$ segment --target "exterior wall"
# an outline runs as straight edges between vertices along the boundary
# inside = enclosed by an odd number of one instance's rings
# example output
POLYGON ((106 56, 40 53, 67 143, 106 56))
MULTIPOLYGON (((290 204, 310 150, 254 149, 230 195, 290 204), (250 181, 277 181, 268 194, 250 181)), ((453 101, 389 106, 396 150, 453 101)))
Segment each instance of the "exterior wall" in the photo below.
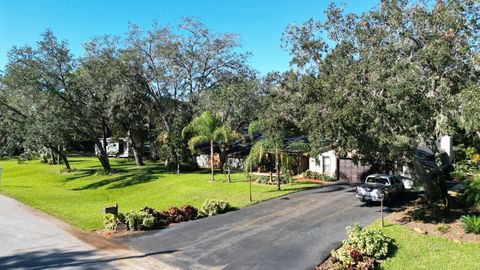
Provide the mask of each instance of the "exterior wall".
POLYGON ((244 160, 243 158, 228 158, 228 162, 231 170, 238 171, 239 171, 243 170, 243 166, 244 160))
POLYGON ((336 177, 337 167, 337 158, 335 154, 335 151, 331 150, 332 151, 325 152, 321 154, 316 157, 310 157, 309 160, 309 170, 312 171, 320 173, 324 173, 332 177, 336 177), (328 157, 330 160, 330 170, 329 170, 325 172, 324 170, 323 157, 328 157))
POLYGON ((209 155, 205 154, 201 154, 196 157, 196 161, 199 167, 202 168, 208 168, 209 166, 209 155))
MULTIPOLYGON (((201 154, 196 157, 196 161, 200 169, 201 168, 210 168, 210 155, 208 154, 201 154)), ((220 159, 218 154, 216 152, 214 155, 214 168, 220 168, 220 159)))
POLYGON ((350 183, 360 183, 365 181, 366 176, 375 172, 379 172, 374 166, 370 165, 355 165, 352 159, 348 158, 343 158, 339 160, 339 174, 338 178, 341 180, 346 181, 350 183))

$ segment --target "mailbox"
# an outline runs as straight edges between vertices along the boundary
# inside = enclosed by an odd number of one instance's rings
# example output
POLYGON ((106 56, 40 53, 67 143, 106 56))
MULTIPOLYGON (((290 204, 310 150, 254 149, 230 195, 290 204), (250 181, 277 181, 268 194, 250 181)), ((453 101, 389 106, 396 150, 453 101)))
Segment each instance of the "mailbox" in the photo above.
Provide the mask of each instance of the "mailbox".
POLYGON ((116 203, 115 206, 109 207, 105 207, 103 210, 104 214, 112 214, 116 216, 117 214, 118 216, 118 203, 116 203))

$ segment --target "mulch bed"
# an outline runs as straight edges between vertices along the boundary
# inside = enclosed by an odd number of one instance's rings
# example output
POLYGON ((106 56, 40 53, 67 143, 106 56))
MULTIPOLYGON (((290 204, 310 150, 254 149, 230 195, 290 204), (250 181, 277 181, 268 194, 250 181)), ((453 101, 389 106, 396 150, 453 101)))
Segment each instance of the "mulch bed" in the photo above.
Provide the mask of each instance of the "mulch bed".
POLYGON ((456 242, 467 242, 480 243, 480 235, 465 232, 461 222, 458 218, 466 213, 463 209, 451 209, 450 211, 452 216, 455 217, 448 220, 440 221, 430 220, 426 222, 421 220, 414 219, 411 214, 413 210, 418 209, 416 206, 409 206, 404 210, 390 214, 387 218, 393 222, 407 227, 418 233, 440 237, 444 237, 456 242))
POLYGON ((305 178, 301 177, 302 178, 293 178, 293 180, 301 182, 308 182, 322 184, 327 184, 332 183, 332 181, 328 181, 320 180, 305 178))
POLYGON ((130 230, 122 231, 116 231, 104 229, 100 230, 95 231, 95 233, 104 238, 109 239, 120 237, 122 237, 135 234, 143 233, 145 231, 128 231, 130 230))

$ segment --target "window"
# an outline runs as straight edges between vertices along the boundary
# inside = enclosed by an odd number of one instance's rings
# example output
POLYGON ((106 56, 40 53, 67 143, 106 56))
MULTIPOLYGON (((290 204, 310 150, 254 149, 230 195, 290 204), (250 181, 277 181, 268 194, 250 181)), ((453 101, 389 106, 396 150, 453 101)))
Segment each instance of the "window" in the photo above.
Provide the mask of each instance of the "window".
POLYGON ((322 158, 323 168, 322 172, 325 174, 330 175, 331 171, 330 157, 326 156, 323 156, 322 158))

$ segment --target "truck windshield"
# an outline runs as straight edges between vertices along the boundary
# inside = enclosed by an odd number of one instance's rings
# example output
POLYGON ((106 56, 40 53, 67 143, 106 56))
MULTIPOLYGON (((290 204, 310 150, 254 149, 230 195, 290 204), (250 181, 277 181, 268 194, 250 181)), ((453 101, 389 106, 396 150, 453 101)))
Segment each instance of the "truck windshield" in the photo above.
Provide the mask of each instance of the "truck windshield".
POLYGON ((388 179, 381 177, 369 177, 366 179, 366 183, 370 183, 374 184, 376 183, 380 184, 389 185, 389 183, 388 179))

